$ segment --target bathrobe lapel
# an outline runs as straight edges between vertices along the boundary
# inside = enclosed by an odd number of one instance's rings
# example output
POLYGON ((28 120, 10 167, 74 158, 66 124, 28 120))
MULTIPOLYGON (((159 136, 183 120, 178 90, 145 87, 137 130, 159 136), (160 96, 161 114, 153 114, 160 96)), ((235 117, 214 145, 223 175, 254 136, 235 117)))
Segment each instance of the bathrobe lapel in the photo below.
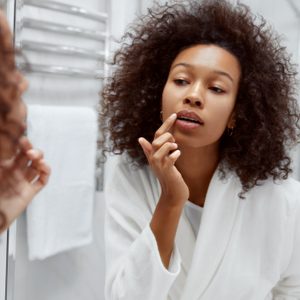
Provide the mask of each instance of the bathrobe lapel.
POLYGON ((238 208, 239 201, 238 194, 241 190, 241 185, 238 179, 232 175, 228 175, 227 179, 221 181, 217 170, 212 177, 207 194, 200 227, 196 242, 195 248, 190 248, 185 243, 185 247, 180 241, 180 252, 185 251, 184 256, 189 256, 192 250, 192 259, 187 257, 182 259, 192 260, 181 300, 195 300, 202 299, 201 297, 209 286, 222 261, 226 249, 231 236, 232 230, 234 226, 238 208), (188 248, 188 251, 183 249, 188 248))

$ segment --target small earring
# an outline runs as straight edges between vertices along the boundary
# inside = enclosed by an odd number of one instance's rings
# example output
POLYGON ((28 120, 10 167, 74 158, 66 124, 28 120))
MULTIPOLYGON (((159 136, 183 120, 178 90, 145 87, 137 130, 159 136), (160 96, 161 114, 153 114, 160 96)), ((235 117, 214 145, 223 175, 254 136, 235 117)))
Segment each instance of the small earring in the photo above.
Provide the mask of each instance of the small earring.
POLYGON ((163 121, 163 111, 160 111, 160 120, 163 121))

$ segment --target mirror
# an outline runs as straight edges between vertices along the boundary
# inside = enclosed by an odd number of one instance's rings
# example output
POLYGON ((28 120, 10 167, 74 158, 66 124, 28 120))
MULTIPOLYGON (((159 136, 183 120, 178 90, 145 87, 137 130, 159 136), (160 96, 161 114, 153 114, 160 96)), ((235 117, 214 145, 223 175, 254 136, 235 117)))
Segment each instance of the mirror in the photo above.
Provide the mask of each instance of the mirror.
MULTIPOLYGON (((65 107, 96 107, 98 99, 98 91, 102 89, 103 82, 101 78, 107 70, 101 58, 109 56, 117 46, 116 41, 121 37, 127 26, 135 17, 152 5, 153 1, 123 0, 79 1, 71 0, 57 1, 63 6, 53 7, 53 1, 24 0, 20 1, 2 1, 10 15, 16 22, 16 46, 21 48, 32 67, 27 76, 31 85, 24 99, 28 105, 34 105, 65 107), (91 14, 88 19, 79 14, 67 14, 64 9, 71 6, 84 8, 91 14), (96 19, 102 14, 109 16, 107 27, 96 19), (108 32, 110 39, 101 38, 101 32, 108 32), (72 25, 73 29, 66 28, 62 25, 72 25), (94 80, 94 76, 98 76, 98 80, 94 80), (95 39, 94 34, 100 37, 95 39)), ((33 206, 18 219, 9 231, 9 238, 6 300, 36 300, 103 299, 104 273, 104 238, 103 234, 104 204, 103 194, 101 188, 104 173, 102 165, 98 163, 96 167, 97 179, 97 191, 93 200, 89 205, 92 221, 93 238, 81 247, 73 247, 67 251, 54 252, 50 255, 39 252, 42 258, 38 258, 36 251, 30 260, 30 244, 37 235, 47 235, 46 229, 37 231, 40 227, 35 221, 36 214, 33 206), (31 232, 28 236, 28 227, 31 232)), ((299 25, 300 19, 295 9, 290 6, 297 1, 269 0, 265 1, 248 0, 244 2, 268 19, 279 32, 284 33, 286 46, 290 49, 295 57, 300 61, 299 40, 299 25)), ((295 177, 299 178, 300 170, 299 154, 297 149, 294 154, 295 177)), ((44 217, 55 218, 55 213, 48 211, 42 212, 44 217)), ((26 62, 21 62, 20 67, 26 72, 26 62)), ((35 199, 34 204, 42 201, 42 199, 35 199)), ((109 174, 109 166, 105 170, 109 174)), ((46 246, 38 248, 42 251, 46 246)))

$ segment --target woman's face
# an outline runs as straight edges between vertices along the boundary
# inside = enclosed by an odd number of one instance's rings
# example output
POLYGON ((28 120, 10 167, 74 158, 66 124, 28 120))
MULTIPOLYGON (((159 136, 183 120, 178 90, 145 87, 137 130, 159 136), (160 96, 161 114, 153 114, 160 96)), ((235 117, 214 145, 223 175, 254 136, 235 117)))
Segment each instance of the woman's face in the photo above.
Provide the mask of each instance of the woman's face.
POLYGON ((5 119, 1 118, 0 123, 0 159, 8 159, 15 155, 16 148, 14 143, 12 141, 16 142, 21 134, 25 129, 26 125, 25 121, 26 117, 26 107, 21 97, 28 86, 28 82, 19 71, 15 68, 15 61, 13 48, 12 37, 6 18, 0 10, 0 28, 1 32, 0 37, 0 44, 2 48, 0 59, 2 74, 1 80, 6 82, 9 84, 1 87, 1 101, 3 101, 3 105, 7 105, 11 108, 5 119))
POLYGON ((169 75, 162 94, 162 102, 163 120, 173 113, 177 113, 177 119, 173 127, 172 132, 175 139, 179 145, 191 147, 217 146, 220 139, 226 127, 234 127, 234 116, 233 111, 235 104, 241 72, 239 63, 236 57, 222 48, 214 45, 197 45, 186 49, 179 53, 173 62, 170 69, 169 75))

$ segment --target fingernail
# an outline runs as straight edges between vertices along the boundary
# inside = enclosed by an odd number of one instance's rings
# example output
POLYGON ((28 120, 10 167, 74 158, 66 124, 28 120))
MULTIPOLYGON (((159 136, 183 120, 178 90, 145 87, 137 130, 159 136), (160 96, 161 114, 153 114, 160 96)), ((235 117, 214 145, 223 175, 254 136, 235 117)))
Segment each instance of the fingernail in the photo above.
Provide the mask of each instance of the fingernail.
POLYGON ((176 112, 175 114, 174 112, 171 116, 172 119, 176 118, 177 116, 176 112))

